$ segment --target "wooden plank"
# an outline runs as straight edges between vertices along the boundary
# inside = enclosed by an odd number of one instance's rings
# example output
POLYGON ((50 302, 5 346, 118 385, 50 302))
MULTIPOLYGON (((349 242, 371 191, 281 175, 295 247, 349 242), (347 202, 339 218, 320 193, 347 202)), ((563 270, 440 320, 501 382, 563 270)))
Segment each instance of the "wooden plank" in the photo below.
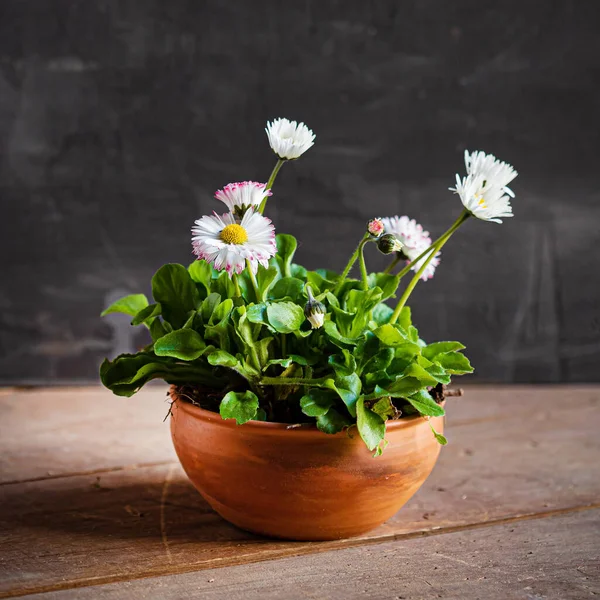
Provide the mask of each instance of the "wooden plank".
MULTIPOLYGON (((0 519, 0 597, 210 568, 371 543, 424 532, 448 531, 478 523, 491 523, 528 515, 553 514, 595 504, 600 499, 600 478, 598 424, 599 388, 542 388, 496 389, 478 388, 451 405, 448 429, 449 445, 443 449, 437 468, 418 495, 388 523, 363 538, 323 544, 282 542, 257 538, 238 530, 219 519, 192 488, 178 466, 170 464, 44 480, 0 486, 0 499, 3 509, 0 519)), ((98 465, 104 448, 112 462, 114 455, 92 426, 85 425, 91 437, 80 437, 80 453, 89 452, 98 465)), ((133 435, 129 454, 119 449, 119 455, 139 462, 147 447, 139 436, 133 435)), ((157 421, 155 427, 167 438, 166 426, 157 421)), ((18 454, 18 436, 13 435, 14 453, 18 454)), ((98 428, 110 429, 110 423, 98 422, 98 428)), ((118 413, 108 411, 115 423, 118 413)), ((125 438, 123 425, 116 425, 125 438)))
POLYGON ((100 387, 91 387, 17 390, 12 388, 0 395, 0 483, 61 476, 71 473, 109 470, 126 466, 161 463, 176 461, 167 426, 160 426, 168 411, 165 385, 151 386, 133 398, 121 398, 100 387))
MULTIPOLYGON (((98 471, 103 471, 138 465, 149 465, 176 461, 168 430, 168 423, 162 424, 168 408, 166 395, 167 387, 161 384, 149 386, 131 398, 120 398, 101 387, 90 387, 25 389, 7 388, 0 392, 0 482, 23 481, 98 471)), ((600 388, 596 386, 485 386, 473 385, 467 387, 467 394, 462 398, 453 398, 449 405, 449 424, 454 426, 472 423, 483 423, 490 419, 504 419, 518 413, 525 419, 544 419, 550 405, 553 411, 570 411, 573 404, 600 405, 600 388)))
POLYGON ((185 574, 142 579, 134 582, 104 585, 36 595, 38 600, 88 600, 133 600, 138 598, 236 600, 251 600, 325 598, 332 599, 367 598, 371 600, 408 599, 418 598, 423 600, 443 598, 501 600, 507 599, 540 600, 544 598, 579 599, 600 595, 600 509, 561 516, 480 528, 417 539, 391 541, 374 546, 357 547, 319 554, 185 574))

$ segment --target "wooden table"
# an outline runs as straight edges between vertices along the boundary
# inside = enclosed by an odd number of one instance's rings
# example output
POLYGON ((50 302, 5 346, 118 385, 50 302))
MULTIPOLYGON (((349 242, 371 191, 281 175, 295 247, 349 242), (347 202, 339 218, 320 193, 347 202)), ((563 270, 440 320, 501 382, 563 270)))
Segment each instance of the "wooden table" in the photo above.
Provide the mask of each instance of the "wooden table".
POLYGON ((239 530, 220 519, 188 483, 174 455, 166 422, 165 387, 155 386, 130 399, 117 398, 101 388, 0 389, 0 599, 40 593, 38 600, 58 599, 219 598, 235 599, 358 598, 478 598, 495 599, 590 598, 600 594, 600 387, 469 387, 464 397, 449 400, 447 433, 449 440, 430 479, 404 509, 382 527, 363 537, 338 542, 306 543, 262 539, 239 530))

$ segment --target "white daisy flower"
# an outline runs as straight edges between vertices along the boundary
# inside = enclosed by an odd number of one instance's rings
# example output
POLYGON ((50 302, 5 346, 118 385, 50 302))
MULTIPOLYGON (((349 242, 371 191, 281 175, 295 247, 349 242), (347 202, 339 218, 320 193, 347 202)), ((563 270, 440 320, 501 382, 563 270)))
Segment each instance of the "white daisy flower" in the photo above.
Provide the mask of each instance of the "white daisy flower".
POLYGON ((271 191, 266 189, 266 184, 250 181, 243 181, 245 182, 230 183, 223 188, 215 192, 215 198, 225 203, 230 211, 242 216, 249 207, 258 207, 265 198, 272 195, 271 191))
POLYGON ((270 146, 279 158, 289 160, 296 159, 309 149, 314 144, 315 134, 303 122, 290 121, 284 118, 276 119, 271 123, 269 121, 265 130, 267 134, 270 146))
MULTIPOLYGON (((401 253, 406 259, 406 264, 410 264, 413 271, 418 271, 427 257, 423 258, 416 263, 411 262, 415 259, 433 243, 428 232, 424 230, 422 226, 412 219, 407 216, 395 217, 387 217, 382 219, 385 229, 385 234, 393 234, 403 245, 401 253)), ((440 264, 440 254, 439 251, 436 255, 429 263, 422 274, 421 279, 425 281, 432 278, 438 265, 440 264)))
POLYGON ((475 176, 482 175, 485 181, 503 189, 506 194, 514 199, 514 193, 506 186, 517 177, 518 173, 510 164, 500 161, 493 155, 478 151, 470 153, 466 149, 464 157, 467 174, 475 176))
POLYGON ((232 213, 222 215, 204 216, 195 222, 192 232, 193 253, 199 258, 213 264, 214 268, 218 270, 225 270, 230 274, 235 273, 240 274, 246 267, 246 259, 249 260, 252 271, 256 273, 259 263, 268 268, 268 260, 276 253, 275 231, 271 221, 253 210, 247 210, 239 224, 232 213))
POLYGON ((461 179, 457 173, 456 178, 456 187, 449 189, 458 194, 465 208, 474 216, 483 220, 502 223, 501 217, 512 217, 513 213, 509 198, 514 198, 514 194, 508 185, 518 174, 510 164, 498 160, 492 155, 487 155, 483 152, 471 152, 465 151, 465 163, 468 176, 461 179))

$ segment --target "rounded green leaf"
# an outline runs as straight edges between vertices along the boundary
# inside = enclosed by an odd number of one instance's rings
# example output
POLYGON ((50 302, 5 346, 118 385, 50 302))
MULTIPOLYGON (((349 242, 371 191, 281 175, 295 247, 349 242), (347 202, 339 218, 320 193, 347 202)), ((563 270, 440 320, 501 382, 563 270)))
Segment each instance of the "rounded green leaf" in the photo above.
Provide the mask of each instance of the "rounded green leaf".
POLYGON ((181 328, 188 318, 190 311, 197 309, 200 303, 200 298, 198 290, 187 269, 179 264, 166 264, 157 271, 152 279, 152 289, 154 300, 162 305, 162 316, 176 329, 181 328))
POLYGON ((370 450, 374 450, 383 440, 385 436, 385 422, 382 417, 371 410, 364 405, 364 398, 360 397, 356 405, 357 411, 357 425, 360 436, 370 450))
POLYGON ((253 419, 257 416, 258 406, 258 398, 253 392, 249 391, 241 393, 231 391, 225 395, 220 404, 220 414, 223 419, 235 419, 237 424, 240 425, 248 421, 253 419))
POLYGON ((333 393, 327 390, 323 390, 316 388, 312 388, 307 395, 303 396, 300 400, 300 405, 303 413, 309 416, 316 417, 324 415, 327 413, 335 401, 335 397, 333 393))
POLYGON ((234 356, 227 352, 222 350, 218 350, 208 355, 208 361, 212 366, 234 367, 238 364, 238 360, 234 356))
POLYGON ((189 329, 179 329, 165 335, 156 341, 154 347, 154 351, 157 356, 168 356, 187 361, 195 360, 201 356, 206 348, 206 344, 202 338, 195 330, 189 329))
POLYGON ((134 294, 122 298, 116 301, 102 312, 100 316, 105 316, 112 313, 123 313, 135 317, 140 311, 148 306, 148 300, 144 294, 134 294))
POLYGON ((267 317, 270 324, 278 333, 290 333, 299 329, 305 319, 303 308, 291 302, 278 302, 269 305, 267 308, 267 317))
POLYGON ((421 415, 428 416, 443 416, 445 413, 443 407, 435 402, 429 393, 424 390, 419 391, 405 398, 421 415))

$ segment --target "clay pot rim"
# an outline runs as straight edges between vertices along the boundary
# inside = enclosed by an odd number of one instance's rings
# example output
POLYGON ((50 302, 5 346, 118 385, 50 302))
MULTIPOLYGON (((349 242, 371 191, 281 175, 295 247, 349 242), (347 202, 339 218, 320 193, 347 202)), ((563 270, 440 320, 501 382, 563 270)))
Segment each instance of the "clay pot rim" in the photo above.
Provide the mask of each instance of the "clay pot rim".
MULTIPOLYGON (((328 437, 347 436, 347 429, 336 434, 325 434, 312 424, 303 424, 290 427, 290 423, 280 423, 251 420, 243 424, 245 431, 253 430, 257 432, 266 433, 288 432, 296 435, 301 433, 305 435, 318 436, 327 435, 328 437)), ((204 409, 178 397, 175 393, 171 391, 171 396, 178 409, 182 409, 193 417, 203 421, 210 422, 214 425, 231 429, 239 427, 234 419, 222 419, 218 413, 204 409)), ((420 415, 411 415, 402 419, 386 421, 386 431, 392 431, 414 427, 426 423, 426 418, 420 415)), ((440 406, 446 405, 444 400, 440 406)))

